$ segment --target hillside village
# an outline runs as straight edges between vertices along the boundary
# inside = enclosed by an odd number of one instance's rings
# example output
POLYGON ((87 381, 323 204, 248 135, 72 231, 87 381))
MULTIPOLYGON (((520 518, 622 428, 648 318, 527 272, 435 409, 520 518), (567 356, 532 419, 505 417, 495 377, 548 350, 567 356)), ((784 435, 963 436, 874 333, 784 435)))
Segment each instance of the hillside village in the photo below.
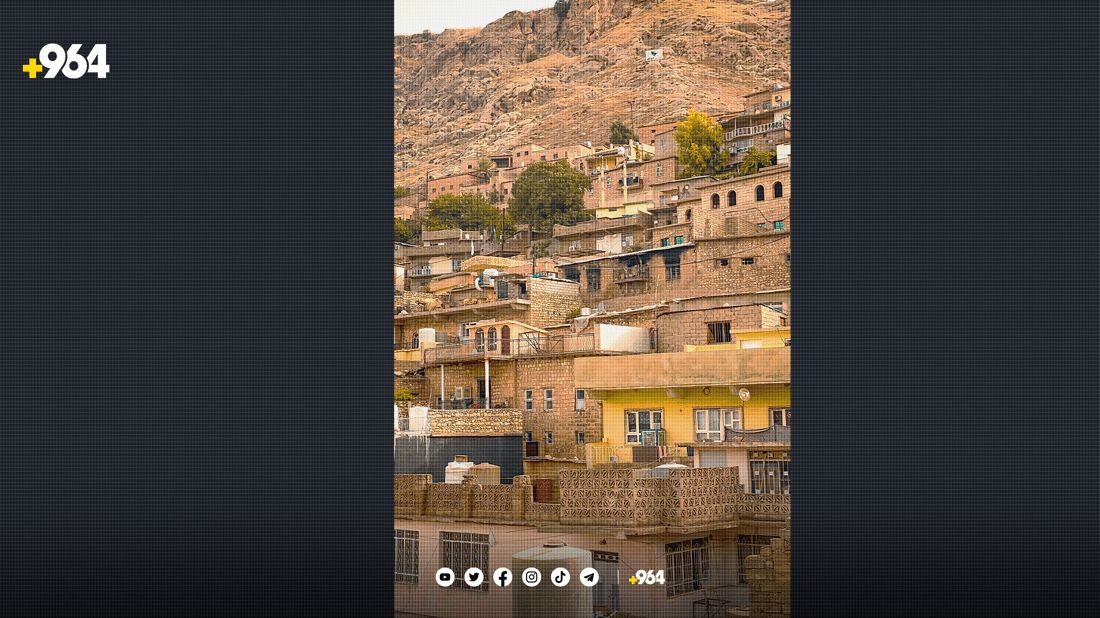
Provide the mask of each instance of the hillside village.
MULTIPOLYGON (((521 144, 491 155, 492 169, 485 174, 477 160, 460 161, 412 195, 395 201, 395 218, 424 217, 430 202, 443 194, 498 192, 502 214, 514 182, 529 164, 562 160, 594 180, 583 201, 591 220, 542 232, 519 225, 516 234, 503 239, 498 229, 423 230, 416 244, 395 243, 395 490, 399 560, 411 560, 412 536, 463 534, 465 542, 486 543, 492 524, 520 526, 514 539, 556 536, 569 546, 590 549, 602 577, 619 582, 618 562, 665 570, 667 585, 646 590, 607 585, 593 588, 593 605, 620 616, 689 615, 696 609, 725 612, 742 605, 754 616, 789 615, 789 540, 790 494, 790 229, 790 86, 778 83, 744 97, 743 111, 719 116, 733 174, 682 178, 674 122, 635 127, 638 138, 621 148, 576 144, 521 144), (774 163, 744 176, 735 174, 749 149, 775 152, 774 163)), ((413 607, 445 589, 420 590, 395 584, 398 606, 413 607)), ((486 588, 464 605, 470 614, 490 615, 495 596, 486 588)))

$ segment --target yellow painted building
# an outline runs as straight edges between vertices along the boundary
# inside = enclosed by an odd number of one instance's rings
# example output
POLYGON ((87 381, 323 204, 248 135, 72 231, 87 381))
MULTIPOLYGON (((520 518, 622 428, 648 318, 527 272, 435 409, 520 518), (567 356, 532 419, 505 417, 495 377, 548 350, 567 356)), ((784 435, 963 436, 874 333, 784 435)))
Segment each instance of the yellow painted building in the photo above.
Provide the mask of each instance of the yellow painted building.
POLYGON ((706 440, 723 441, 726 427, 737 429, 763 429, 778 421, 784 423, 790 408, 790 328, 739 331, 734 344, 687 346, 691 351, 618 357, 576 359, 576 388, 586 390, 589 397, 602 400, 604 442, 588 446, 589 461, 594 463, 607 460, 601 453, 615 455, 620 462, 631 461, 632 447, 647 445, 671 446, 680 443, 698 443, 706 440), (748 390, 748 400, 743 402, 739 394, 741 389, 748 390))

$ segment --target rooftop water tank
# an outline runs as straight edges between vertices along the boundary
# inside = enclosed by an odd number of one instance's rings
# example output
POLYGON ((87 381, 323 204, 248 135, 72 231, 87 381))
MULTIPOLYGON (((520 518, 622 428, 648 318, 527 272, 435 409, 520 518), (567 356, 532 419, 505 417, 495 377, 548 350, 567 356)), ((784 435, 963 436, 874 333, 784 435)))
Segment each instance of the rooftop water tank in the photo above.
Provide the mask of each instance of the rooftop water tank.
POLYGON ((445 483, 450 484, 461 484, 466 473, 474 464, 468 461, 468 456, 464 455, 456 455, 455 460, 446 466, 445 479, 445 483))
POLYGON ((581 571, 592 566, 592 553, 586 550, 567 546, 560 540, 550 539, 541 546, 528 549, 513 555, 511 570, 516 581, 512 586, 512 617, 520 618, 591 618, 593 610, 592 588, 582 585, 580 581, 581 571), (531 587, 522 584, 523 572, 530 567, 538 569, 542 577, 539 585, 531 587), (560 588, 552 582, 553 572, 559 566, 569 571, 569 582, 560 588))

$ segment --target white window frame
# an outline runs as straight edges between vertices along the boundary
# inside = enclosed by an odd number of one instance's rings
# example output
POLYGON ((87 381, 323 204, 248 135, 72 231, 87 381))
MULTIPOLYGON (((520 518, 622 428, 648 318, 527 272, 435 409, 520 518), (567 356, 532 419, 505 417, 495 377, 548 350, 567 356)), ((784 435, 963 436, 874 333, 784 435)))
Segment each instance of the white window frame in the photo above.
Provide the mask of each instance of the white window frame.
POLYGON ((578 389, 574 392, 576 393, 575 404, 575 410, 582 411, 586 409, 586 392, 582 389, 578 389))
POLYGON ((553 389, 544 389, 544 411, 552 411, 553 409, 554 398, 553 389))
POLYGON ((585 432, 581 431, 575 431, 577 444, 581 445, 585 444, 585 432))
POLYGON ((693 408, 693 417, 694 439, 697 443, 708 439, 723 443, 725 434, 725 427, 729 426, 735 430, 741 429, 742 408, 693 408))
POLYGON ((643 445, 642 432, 644 431, 659 430, 663 429, 663 409, 641 409, 639 410, 627 410, 624 412, 625 434, 625 440, 627 445, 643 445), (631 417, 634 417, 634 431, 631 431, 631 417), (642 420, 645 419, 647 426, 642 428, 642 420))
POLYGON ((781 407, 769 408, 769 420, 771 425, 775 425, 790 426, 790 414, 791 408, 789 407, 781 407), (775 421, 776 413, 779 413, 781 422, 777 423, 775 421))
POLYGON ((754 494, 785 495, 790 495, 790 458, 789 451, 763 452, 750 451, 749 456, 750 480, 750 492, 754 494))
POLYGON ((524 390, 525 402, 525 411, 533 411, 533 390, 524 390))
POLYGON ((545 431, 545 441, 547 445, 552 445, 553 443, 553 432, 551 431, 545 431))

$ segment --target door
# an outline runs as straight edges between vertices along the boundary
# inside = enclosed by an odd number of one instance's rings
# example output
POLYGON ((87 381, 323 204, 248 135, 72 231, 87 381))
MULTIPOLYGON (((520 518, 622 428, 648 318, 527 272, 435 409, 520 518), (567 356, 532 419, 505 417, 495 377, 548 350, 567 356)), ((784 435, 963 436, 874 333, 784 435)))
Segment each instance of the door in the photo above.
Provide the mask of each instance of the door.
POLYGON ((501 327, 501 352, 504 356, 510 354, 510 328, 507 324, 501 327))
MULTIPOLYGON (((477 378, 478 390, 478 396, 479 402, 483 407, 488 408, 490 407, 489 403, 486 399, 486 389, 485 378, 477 378)), ((489 386, 491 391, 492 386, 491 377, 490 379, 489 386)))
POLYGON ((614 611, 619 610, 619 554, 612 552, 606 552, 592 551, 592 566, 598 573, 598 580, 596 585, 593 589, 593 604, 607 607, 614 611))
POLYGON ((525 457, 539 457, 539 442, 535 441, 526 442, 525 457))

